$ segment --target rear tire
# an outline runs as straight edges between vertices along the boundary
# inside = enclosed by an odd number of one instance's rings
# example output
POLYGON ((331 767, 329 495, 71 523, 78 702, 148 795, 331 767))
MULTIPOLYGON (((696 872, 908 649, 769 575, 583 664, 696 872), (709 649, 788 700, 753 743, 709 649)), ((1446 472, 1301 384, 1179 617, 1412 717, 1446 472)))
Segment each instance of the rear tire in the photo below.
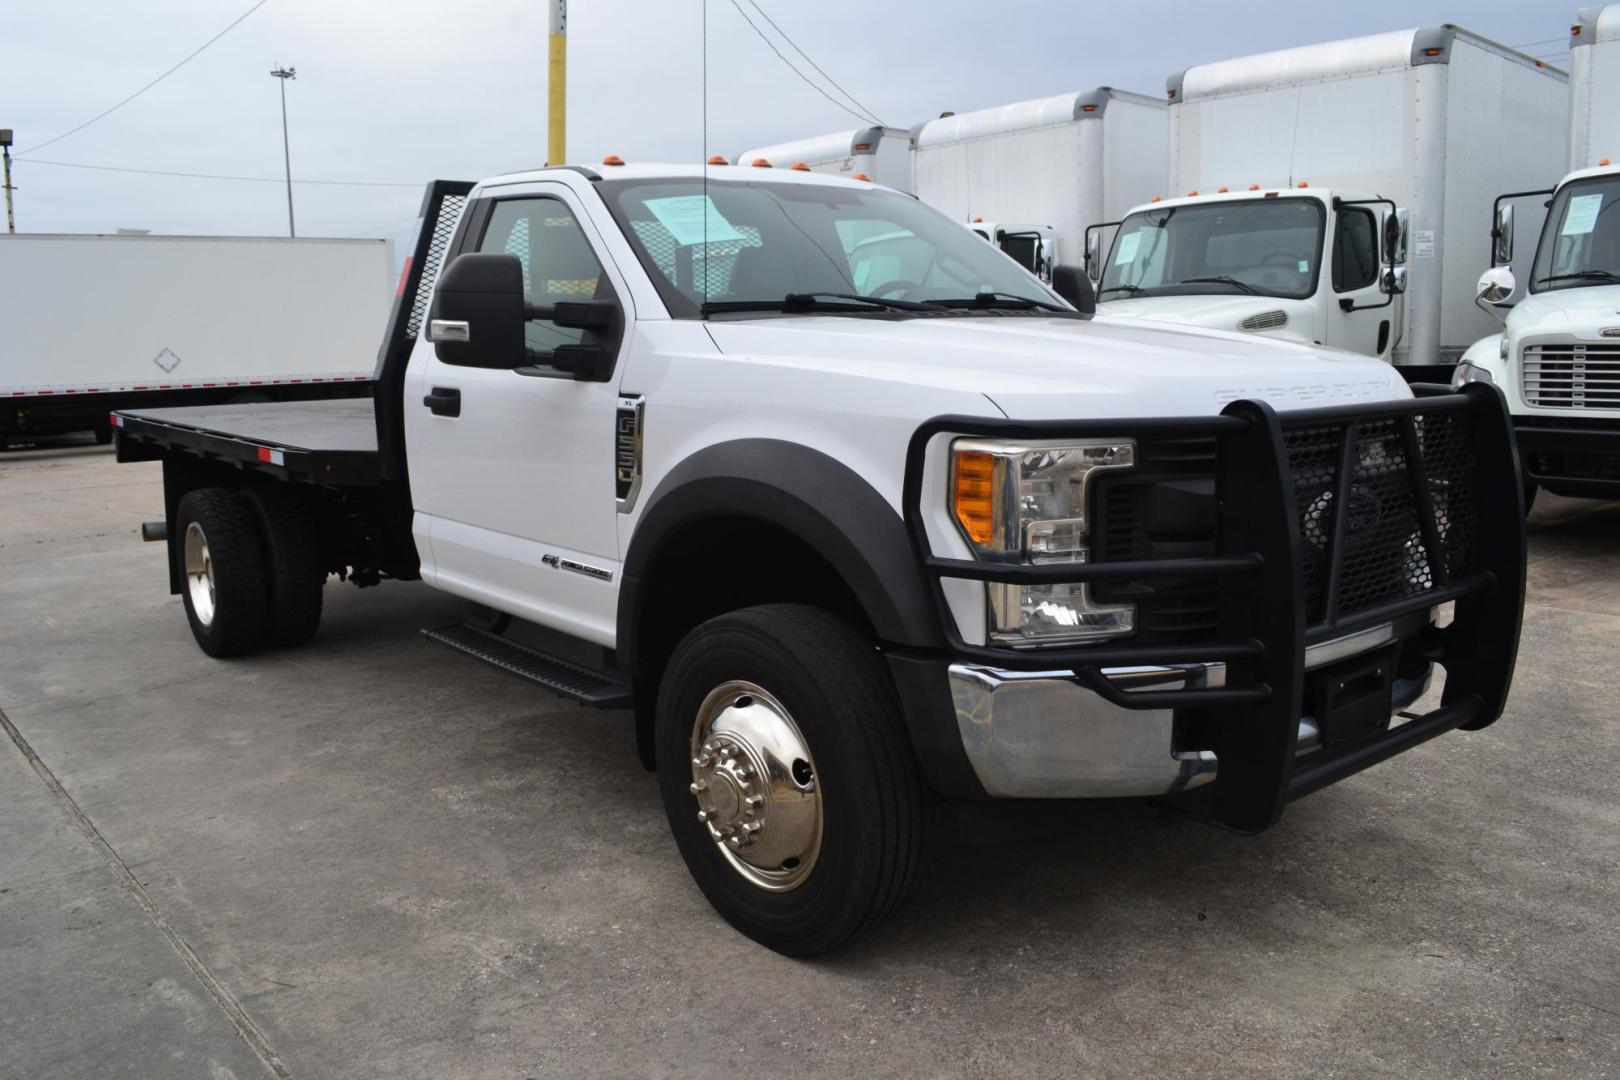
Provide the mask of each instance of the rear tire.
POLYGON ((207 655, 223 658, 247 653, 262 641, 266 626, 266 584, 264 548, 253 513, 238 493, 222 488, 202 488, 186 493, 177 506, 174 551, 186 613, 197 643, 207 655))
POLYGON ((682 856, 700 889, 718 912, 742 933, 778 952, 803 957, 836 948, 877 925, 901 906, 915 882, 924 843, 928 806, 889 673, 869 638, 827 611, 802 605, 778 604, 747 608, 712 619, 692 631, 676 648, 661 683, 655 726, 657 772, 667 816, 682 856), (732 759, 769 762, 770 758, 723 748, 711 759, 705 717, 739 715, 715 704, 728 699, 745 712, 764 702, 809 759, 792 761, 786 775, 767 766, 767 783, 760 784, 758 764, 739 789, 721 773, 732 759), (760 867, 739 864, 739 851, 715 839, 716 804, 722 831, 750 828, 752 811, 735 809, 738 793, 767 792, 761 833, 749 833, 760 867), (813 789, 817 803, 813 835, 791 799, 813 789), (806 843, 781 847, 780 838, 801 827, 806 843), (774 846, 792 857, 765 859, 759 852, 774 846))
POLYGON ((1529 516, 1540 488, 1539 484, 1535 480, 1525 479, 1523 483, 1525 517, 1529 516))
POLYGON ((307 643, 317 632, 322 615, 324 587, 327 576, 315 516, 300 492, 278 485, 249 489, 244 495, 257 512, 266 551, 267 609, 265 644, 286 648, 307 643))

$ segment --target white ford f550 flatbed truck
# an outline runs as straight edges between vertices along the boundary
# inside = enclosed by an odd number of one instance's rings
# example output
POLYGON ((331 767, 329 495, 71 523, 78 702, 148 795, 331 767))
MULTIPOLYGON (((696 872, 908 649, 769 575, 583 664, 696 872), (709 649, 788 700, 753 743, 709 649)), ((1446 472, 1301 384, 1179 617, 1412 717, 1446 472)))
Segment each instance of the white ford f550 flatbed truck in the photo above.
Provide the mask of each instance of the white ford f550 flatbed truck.
POLYGON ((867 183, 787 170, 604 165, 433 184, 377 367, 375 401, 127 411, 116 416, 120 460, 162 460, 169 572, 200 647, 218 657, 305 642, 316 632, 325 577, 418 579, 470 602, 469 618, 426 635, 584 703, 632 709, 642 761, 657 774, 671 829, 695 880, 717 910, 745 934, 787 954, 815 954, 870 928, 898 906, 913 883, 935 800, 1154 798, 1241 832, 1268 828, 1289 802, 1454 728, 1480 729, 1501 715, 1514 667, 1523 595, 1524 535, 1512 431, 1495 387, 1411 388, 1386 364, 1310 345, 1098 317, 1082 271, 1059 266, 1051 290, 963 227, 907 195, 867 183), (513 618, 547 628, 561 643, 543 652, 510 633, 513 618), (1434 710, 1409 713, 1438 665, 1446 684, 1434 710), (914 241, 904 254, 862 240, 903 233, 914 241))

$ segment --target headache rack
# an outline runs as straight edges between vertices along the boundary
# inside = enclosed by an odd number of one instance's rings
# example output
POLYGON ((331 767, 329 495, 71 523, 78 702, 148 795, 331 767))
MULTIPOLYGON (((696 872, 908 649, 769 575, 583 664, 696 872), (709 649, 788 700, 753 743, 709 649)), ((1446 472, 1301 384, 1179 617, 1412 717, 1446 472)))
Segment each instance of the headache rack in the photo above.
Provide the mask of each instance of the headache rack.
MULTIPOLYGON (((1492 386, 1471 385, 1455 394, 1442 387, 1415 386, 1412 399, 1278 413, 1263 401, 1234 401, 1217 417, 1136 420, 1018 422, 947 416, 928 421, 912 436, 903 506, 916 553, 930 577, 949 650, 957 658, 1011 670, 1068 670, 1105 699, 1128 710, 1174 709, 1206 729, 1220 768, 1207 798, 1209 814, 1235 829, 1262 829, 1276 820, 1286 803, 1453 728, 1485 727, 1502 713, 1515 661, 1524 586, 1525 548, 1522 501, 1512 429, 1501 395, 1492 386), (923 523, 922 465, 929 442, 941 433, 1021 439, 1129 437, 1146 449, 1141 464, 1211 493, 1213 511, 1202 526, 1181 528, 1169 543, 1148 542, 1151 523, 1133 507, 1128 488, 1098 485, 1088 515, 1135 514, 1088 563, 1027 565, 934 556, 923 523), (1335 747, 1296 757, 1299 720, 1306 714, 1307 648, 1415 617, 1454 601, 1452 623, 1404 645, 1406 661, 1440 664, 1447 675, 1440 708, 1335 747), (969 644, 959 636, 941 584, 944 578, 1023 584, 1086 582, 1133 598, 1150 615, 1130 637, 1080 646, 1021 647, 969 644), (1225 663, 1224 686, 1180 690, 1124 690, 1109 680, 1108 667, 1225 663), (1136 552, 1169 550, 1171 557, 1129 557, 1136 552)), ((1123 471, 1109 479, 1118 486, 1131 476, 1123 471)))

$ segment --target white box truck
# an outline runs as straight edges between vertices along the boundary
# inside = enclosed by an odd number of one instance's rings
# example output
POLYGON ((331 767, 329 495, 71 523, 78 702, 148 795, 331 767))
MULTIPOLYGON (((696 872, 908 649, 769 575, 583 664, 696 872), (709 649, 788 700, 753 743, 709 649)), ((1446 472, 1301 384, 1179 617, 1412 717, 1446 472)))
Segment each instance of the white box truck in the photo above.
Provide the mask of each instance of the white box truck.
POLYGON ((100 441, 110 441, 109 413, 127 407, 366 396, 373 371, 355 364, 387 319, 394 285, 392 243, 384 240, 123 235, 16 234, 0 236, 0 441, 7 446, 48 434, 92 430, 100 441))
POLYGON ((1444 379, 1467 346, 1491 328, 1491 319, 1474 306, 1472 284, 1488 255, 1485 229, 1496 193, 1546 185, 1550 163, 1564 160, 1568 77, 1544 63, 1449 24, 1306 46, 1196 66, 1168 79, 1171 198, 1136 207, 1114 233, 1105 261, 1101 232, 1090 262, 1106 313, 1283 336, 1391 359, 1410 378, 1444 379), (1382 227, 1410 214, 1404 229, 1382 227))
POLYGON ((868 128, 841 131, 748 150, 738 156, 734 164, 747 166, 763 161, 773 167, 789 168, 802 163, 812 171, 852 178, 862 176, 874 182, 905 192, 911 192, 911 132, 903 128, 873 126, 868 128))
POLYGON ((1117 218, 1130 207, 1164 188, 1166 153, 1166 106, 1159 99, 1106 87, 945 116, 915 128, 912 162, 915 194, 953 218, 984 230, 988 237, 1032 270, 1024 256, 1036 239, 1051 239, 1057 261, 1079 265, 1088 225, 1117 218))
POLYGON ((1572 28, 1569 172, 1551 190, 1505 193, 1497 201, 1490 269, 1478 282, 1479 301, 1504 312, 1502 331, 1480 339, 1465 355, 1452 380, 1458 388, 1471 382, 1493 382, 1504 394, 1516 431, 1527 503, 1541 486, 1563 496, 1620 498, 1620 209, 1620 79, 1620 5, 1581 9, 1572 28), (1548 206, 1535 249, 1521 251, 1530 271, 1513 272, 1515 209, 1522 215, 1528 202, 1539 219, 1542 205, 1548 206))

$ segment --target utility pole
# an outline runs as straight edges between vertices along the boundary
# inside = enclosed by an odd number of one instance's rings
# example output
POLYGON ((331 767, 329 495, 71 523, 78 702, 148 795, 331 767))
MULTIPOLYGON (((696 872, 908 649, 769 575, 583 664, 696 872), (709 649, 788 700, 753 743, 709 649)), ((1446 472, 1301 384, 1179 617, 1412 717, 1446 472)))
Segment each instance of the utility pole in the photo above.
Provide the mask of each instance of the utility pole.
POLYGON ((7 233, 15 234, 12 194, 14 189, 11 180, 11 161, 10 148, 13 143, 13 129, 0 129, 0 159, 3 159, 3 186, 5 198, 7 233))
POLYGON ((289 147, 285 90, 287 81, 296 78, 296 69, 278 67, 269 73, 280 81, 284 145, 284 161, 286 172, 286 187, 289 222, 289 237, 296 237, 290 171, 290 151, 289 147))
POLYGON ((566 163, 566 0, 550 0, 549 78, 548 144, 547 165, 560 165, 566 163))

